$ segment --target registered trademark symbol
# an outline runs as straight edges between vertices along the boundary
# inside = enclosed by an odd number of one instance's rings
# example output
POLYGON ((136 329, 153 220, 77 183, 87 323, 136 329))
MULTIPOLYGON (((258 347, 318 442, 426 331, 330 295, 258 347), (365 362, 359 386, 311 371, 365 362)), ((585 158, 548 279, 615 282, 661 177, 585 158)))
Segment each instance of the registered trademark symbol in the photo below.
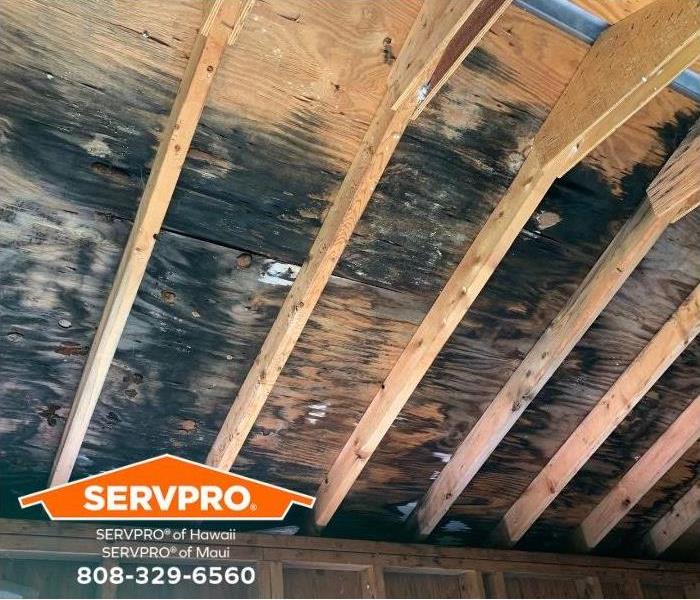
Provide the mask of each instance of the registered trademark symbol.
POLYGON ((171 530, 168 528, 166 528, 164 534, 165 532, 165 535, 169 536, 171 534, 171 530))
POLYGON ((256 511, 257 509, 257 505, 255 504, 251 504, 250 506, 250 510, 252 511, 256 511))
POLYGON ((171 554, 175 554, 177 551, 177 547, 173 546, 172 546, 170 550, 171 550, 171 554))

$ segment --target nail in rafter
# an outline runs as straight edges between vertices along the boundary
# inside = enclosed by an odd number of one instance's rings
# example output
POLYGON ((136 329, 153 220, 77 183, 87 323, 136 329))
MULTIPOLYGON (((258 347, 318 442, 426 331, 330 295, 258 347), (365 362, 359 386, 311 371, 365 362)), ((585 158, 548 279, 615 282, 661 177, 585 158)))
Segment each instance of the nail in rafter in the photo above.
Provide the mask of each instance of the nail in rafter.
POLYGON ((493 541, 498 545, 511 546, 516 543, 623 420, 633 409, 681 353, 700 332, 700 284, 694 290, 599 401, 502 519, 493 537, 493 541))
POLYGON ((240 31, 244 19, 252 7, 253 0, 214 0, 210 5, 194 44, 185 72, 158 147, 151 172, 144 190, 129 238, 120 263, 80 380, 50 477, 50 486, 68 482, 111 363, 155 244, 155 236, 160 230, 213 80, 227 45, 234 41, 234 34, 240 31))
MULTIPOLYGON (((695 0, 658 0, 607 29, 591 48, 535 138, 532 149, 506 194, 487 221, 394 366, 319 488, 315 510, 315 524, 320 527, 326 525, 412 393, 556 178, 562 175, 652 98, 700 54, 700 7, 695 0)), ((421 532, 429 532, 473 475, 462 477, 463 468, 454 464, 432 486, 428 503, 422 505, 421 532)), ((480 466, 495 446, 491 433, 509 428, 506 419, 481 429, 474 459, 480 466)))
POLYGON ((576 531, 574 543, 577 549, 587 551, 593 549, 624 517, 639 501, 667 472, 700 437, 700 396, 698 396, 623 477, 586 518, 576 531))
MULTIPOLYGON (((417 107, 424 98, 422 90, 455 34, 462 31, 479 5, 479 0, 432 0, 424 3, 388 78, 386 93, 381 101, 310 251, 261 348, 243 383, 207 458, 207 464, 225 470, 230 469, 247 437, 324 289, 401 137, 417 107)), ((472 28, 470 37, 463 36, 461 43, 467 48, 473 47, 486 32, 493 19, 505 9, 511 0, 488 1, 492 17, 483 21, 483 10, 479 12, 481 26, 472 28)), ((464 52, 457 52, 453 60, 461 60, 464 52)))
POLYGON ((700 520, 700 481, 696 481, 688 492, 679 500, 675 503, 671 510, 662 517, 649 531, 643 539, 643 545, 648 555, 657 556, 663 553, 691 527, 700 520))

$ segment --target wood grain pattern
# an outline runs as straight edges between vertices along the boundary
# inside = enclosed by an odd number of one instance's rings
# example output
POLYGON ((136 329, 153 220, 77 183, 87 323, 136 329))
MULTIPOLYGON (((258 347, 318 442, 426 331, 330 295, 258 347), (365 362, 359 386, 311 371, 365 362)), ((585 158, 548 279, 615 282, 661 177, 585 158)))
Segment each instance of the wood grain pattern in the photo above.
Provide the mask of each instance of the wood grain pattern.
MULTIPOLYGON (((338 456, 319 489, 314 512, 316 526, 326 526, 393 422, 512 244, 556 177, 562 175, 652 98, 688 64, 685 60, 700 54, 700 8, 692 3, 660 0, 649 13, 611 28, 593 46, 535 137, 533 147, 507 192, 485 224, 426 316, 338 456), (665 43, 651 48, 651 33, 670 19, 673 25, 663 32, 665 43), (633 43, 643 39, 648 46, 633 48, 633 43), (611 75, 622 68, 626 76, 618 78, 611 75), (649 34, 638 37, 639 30, 646 30, 649 34), (657 77, 652 83, 646 84, 651 76, 657 77)), ((450 481, 449 474, 432 485, 418 517, 420 534, 427 536, 450 506, 454 497, 453 486, 460 493, 474 474, 450 481), (431 496, 443 481, 447 482, 437 496, 431 496)), ((485 441, 478 447, 487 449, 474 463, 480 467, 509 427, 489 443, 485 441)))
POLYGON ((700 396, 698 396, 657 441, 624 476, 586 518, 581 524, 576 533, 576 545, 587 550, 594 548, 617 523, 638 501, 700 437, 700 396))
POLYGON ((155 156, 152 170, 142 196, 130 235, 84 368, 59 446, 49 480, 51 486, 63 484, 69 480, 82 443, 143 276, 168 208, 218 66, 234 29, 238 28, 238 20, 248 15, 250 0, 235 0, 217 4, 212 7, 213 14, 205 17, 206 32, 198 35, 165 129, 162 141, 155 156))
POLYGON ((641 107, 700 55, 700 6, 693 0, 657 0, 605 30, 592 46, 538 135, 544 162, 559 161, 558 176, 566 172, 604 139, 625 120, 625 116, 641 107))
POLYGON ((700 196, 700 170, 698 166, 700 162, 700 122, 697 122, 663 168, 648 190, 649 199, 656 213, 660 215, 671 213, 674 221, 684 216, 698 204, 696 196, 700 196))
MULTIPOLYGON (((309 248, 380 101, 387 76, 420 6, 413 1, 274 0, 257 4, 235 46, 226 51, 150 266, 77 463, 78 477, 168 451, 202 461, 309 248)), ((0 382, 3 411, 0 422, 1 511, 16 516, 16 496, 43 488, 79 374, 202 15, 199 0, 144 3, 24 0, 1 5, 0 69, 3 79, 0 160, 0 382)), ((322 298, 240 454, 236 471, 312 494, 432 302, 514 177, 536 131, 589 48, 516 7, 510 7, 403 137, 322 298)), ((645 188, 698 114, 696 104, 672 91, 664 91, 551 189, 380 445, 330 526, 336 537, 401 538, 403 509, 425 492, 436 474, 638 204, 645 188)), ((437 542, 478 545, 560 445, 700 278, 696 246, 699 222, 694 212, 669 229, 456 503, 434 535, 437 542)), ((523 548, 553 547, 682 409, 697 382, 697 349, 692 346, 673 366, 524 539, 523 548)), ((698 463, 688 455, 625 517, 625 535, 641 535, 687 490, 698 463)), ((292 513, 278 531, 293 532, 305 515, 292 513)), ((676 545, 688 558, 697 530, 676 545)), ((636 546, 627 542, 610 552, 627 555, 636 546)))
POLYGON ((416 509, 416 523, 419 534, 426 536, 432 531, 447 511, 455 498, 459 496, 537 394, 657 240, 667 225, 667 221, 657 218, 646 201, 616 236, 577 290, 530 351, 455 452, 416 509))
MULTIPOLYGON (((420 72, 432 69, 451 39, 469 19, 476 2, 459 0, 441 8, 429 2, 424 4, 409 35, 389 78, 387 89, 367 132, 305 261, 263 345, 239 391, 207 458, 207 464, 226 470, 231 468, 303 330, 344 250, 421 98, 415 95, 420 72)), ((471 29, 471 37, 459 41, 465 46, 472 49, 487 31, 490 23, 488 19, 471 29)), ((457 62, 463 58, 461 52, 452 58, 457 62)), ((499 6, 493 8, 493 13, 500 14, 499 6)))
POLYGON ((527 530, 617 426, 646 394, 658 379, 700 332, 700 286, 698 286, 663 326, 561 447, 524 493, 509 510, 500 523, 496 535, 498 542, 507 545, 517 543, 527 530))
POLYGON ((644 538, 644 545, 650 555, 657 556, 664 552, 700 518, 700 482, 696 482, 686 494, 653 526, 644 538))

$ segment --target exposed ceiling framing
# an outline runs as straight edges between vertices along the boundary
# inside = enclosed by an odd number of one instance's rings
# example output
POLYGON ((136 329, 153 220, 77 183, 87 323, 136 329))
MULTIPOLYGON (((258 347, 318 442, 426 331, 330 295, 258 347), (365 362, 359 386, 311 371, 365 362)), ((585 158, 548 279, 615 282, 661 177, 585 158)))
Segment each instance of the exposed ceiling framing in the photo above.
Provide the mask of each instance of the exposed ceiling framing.
MULTIPOLYGON (((309 172, 338 175, 314 227, 305 229, 310 248, 288 250, 299 269, 269 270, 277 251, 261 245, 257 254, 240 241, 227 242, 233 217, 216 233, 213 206, 201 206, 200 226, 173 254, 183 263, 190 240, 202 244, 193 281, 209 256, 235 252, 239 277, 223 295, 244 295, 243 305, 262 305, 265 317, 236 316, 238 329, 222 330, 229 339, 239 333, 243 367, 232 398, 217 402, 217 438, 202 436, 209 464, 225 470, 254 462, 245 453, 252 436, 273 411, 294 410, 284 397, 301 397, 305 407, 324 386, 324 369, 314 370, 297 358, 302 352, 336 362, 357 388, 348 388, 344 424, 323 443, 333 454, 317 463, 306 484, 318 488, 310 531, 329 529, 353 493, 383 481, 368 471, 387 460, 401 431, 400 415, 431 417, 421 400, 475 372, 453 368, 453 379, 431 375, 459 339, 505 337, 509 316, 498 326, 491 317, 476 331, 485 295, 534 219, 547 219, 542 206, 584 163, 619 172, 648 159, 654 166, 609 224, 584 219, 603 229, 598 246, 580 249, 540 230, 542 238, 579 261, 567 284, 551 288, 556 299, 532 326, 523 344, 492 363, 497 376, 474 391, 481 405, 451 438, 430 484, 402 499, 401 537, 434 537, 461 509, 465 495, 495 484, 480 479, 529 425, 540 395, 555 385, 617 301, 624 302, 626 285, 644 287, 643 271, 665 273, 654 252, 676 255, 682 283, 655 305, 658 310, 639 308, 643 331, 598 382, 561 430, 564 434, 517 476, 512 498, 504 495, 498 520, 484 526, 489 544, 510 547, 534 535, 538 521, 568 502, 571 482, 595 461, 653 391, 671 377, 689 384, 670 393, 674 405, 648 431, 649 444, 638 447, 634 463, 620 459, 592 508, 566 513, 575 535, 561 536, 565 549, 592 552, 626 518, 639 512, 645 552, 655 556, 667 552, 700 521, 699 473, 684 474, 684 485, 671 495, 656 496, 686 457, 698 450, 700 403, 695 379, 673 369, 690 354, 700 329, 700 287, 697 275, 697 207, 700 202, 700 124, 697 105, 666 88, 700 57, 700 6, 696 0, 654 0, 607 27, 589 49, 576 46, 544 51, 574 57, 551 69, 551 81, 536 87, 534 58, 520 59, 518 31, 544 26, 504 0, 428 0, 420 6, 394 8, 403 35, 384 39, 384 65, 371 74, 372 94, 363 88, 352 104, 328 117, 328 165, 314 165, 309 172), (473 202, 467 221, 473 235, 454 245, 448 267, 426 267, 431 284, 413 297, 412 285, 396 286, 342 262, 354 249, 353 240, 367 236, 373 198, 387 193, 381 186, 393 177, 400 187, 421 171, 392 174, 411 144, 426 156, 426 177, 436 177, 437 150, 420 141, 421 128, 440 120, 439 135, 449 130, 445 107, 457 96, 450 118, 463 119, 474 103, 492 121, 506 114, 482 108, 489 102, 516 115, 526 132, 513 137, 514 166, 498 165, 506 175, 489 175, 489 202, 473 202), (663 152, 654 136, 672 114, 688 106, 688 127, 663 152), (493 92, 499 85, 527 98, 547 97, 536 109, 518 107, 493 92), (505 68, 481 48, 486 43, 523 61, 497 80, 505 68), (323 336, 341 325, 351 332, 332 341, 340 350, 325 351, 323 336), (273 277, 282 290, 267 298, 255 287, 273 277), (344 361, 361 355, 369 337, 375 343, 357 364, 344 361), (355 335, 354 321, 364 320, 364 338, 355 335), (244 275, 252 262, 261 274, 244 275), (516 26, 498 30, 504 18, 516 26)), ((92 303, 106 300, 54 458, 50 485, 69 481, 98 412, 98 401, 110 388, 109 373, 137 306, 151 269, 159 268, 157 251, 191 226, 166 226, 189 162, 201 159, 232 173, 256 151, 254 142, 240 144, 226 159, 202 155, 196 136, 223 144, 238 133, 234 128, 219 136, 212 123, 226 122, 213 108, 246 94, 231 84, 232 71, 251 78, 265 69, 245 62, 256 42, 246 31, 268 17, 285 32, 303 17, 247 0, 209 1, 186 53, 186 64, 127 238, 109 243, 124 250, 115 274, 106 276, 92 303), (216 90, 222 71, 227 85, 216 90)), ((0 181, 21 208, 32 188, 8 168, 0 181)), ((296 125, 285 124, 276 138, 265 129, 261 163, 280 160, 269 140, 293 135, 303 118, 296 115, 296 125)), ((488 157, 459 164, 460 172, 477 189, 488 157)), ((461 358, 476 365, 497 355, 480 341, 461 358)), ((287 449, 292 462, 304 438, 309 447, 300 463, 314 463, 315 443, 302 433, 287 449)), ((469 136, 454 138, 460 160, 472 160, 469 136)), ((400 261, 403 249, 381 239, 388 252, 378 262, 400 261)), ((326 413, 319 400, 305 418, 313 424, 326 413)), ((306 56, 293 65, 302 79, 312 60, 306 56)), ((119 188, 131 183, 113 167, 109 175, 119 188)), ((431 186, 413 196, 444 201, 431 186)), ((294 169, 274 163, 261 179, 280 168, 291 181, 294 169)), ((181 424, 187 433, 197 427, 194 416, 181 424)), ((266 88, 270 105, 281 84, 266 88)), ((308 203, 315 195, 305 188, 299 195, 308 203)), ((428 208, 422 208, 415 222, 428 218, 428 208)), ((78 224, 84 216, 65 211, 78 224)), ((389 209, 387 220, 401 218, 389 209)), ((264 47, 265 60, 275 59, 264 47)))

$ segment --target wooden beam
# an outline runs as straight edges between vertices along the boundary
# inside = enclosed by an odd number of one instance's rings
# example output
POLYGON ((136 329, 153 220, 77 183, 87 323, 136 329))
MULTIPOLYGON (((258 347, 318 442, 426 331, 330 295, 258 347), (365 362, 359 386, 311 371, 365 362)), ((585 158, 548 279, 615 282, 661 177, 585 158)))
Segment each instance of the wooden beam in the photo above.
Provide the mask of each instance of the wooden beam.
POLYGON ((50 486, 58 485, 68 481, 129 314, 136 296, 155 243, 155 236, 160 230, 212 83, 233 29, 240 30, 239 22, 249 11, 252 0, 227 0, 212 4, 212 11, 205 17, 203 27, 206 32, 198 34, 169 117, 165 127, 128 241, 117 272, 81 377, 50 476, 50 486))
POLYGON ((680 354, 700 332, 700 285, 698 285, 610 388, 505 515, 493 535, 494 542, 498 545, 511 546, 516 543, 615 429, 633 409, 680 354))
POLYGON ((700 481, 696 481, 689 491, 679 500, 675 503, 671 510, 662 517, 649 531, 644 537, 643 544, 647 554, 654 556, 658 556, 667 550, 683 533, 700 520, 700 481))
POLYGON ((694 126, 678 148, 664 166, 649 188, 648 196, 655 212, 660 215, 670 213, 673 221, 678 220, 697 205, 700 195, 700 119, 694 126))
POLYGON ((487 596, 493 598, 509 598, 510 596, 508 592, 504 572, 493 572, 491 573, 486 573, 484 576, 486 586, 487 596))
POLYGON ((421 96, 425 95, 412 116, 413 120, 418 116, 466 58, 477 44, 480 38, 474 34, 480 31, 488 31, 510 4, 510 1, 496 0, 481 0, 475 8, 469 19, 466 19, 445 49, 432 74, 428 80, 424 82, 420 90, 421 96))
POLYGON ((483 0, 434 0, 424 4, 415 20, 389 75, 388 84, 394 98, 392 109, 396 110, 409 99, 410 94, 420 95, 414 98, 414 108, 426 93, 420 90, 428 82, 430 75, 450 43, 483 0))
POLYGON ((386 598, 386 592, 383 569, 380 565, 372 565, 360 571, 360 582, 362 598, 386 598))
MULTIPOLYGON (((562 174, 596 144, 611 133, 660 91, 663 83, 670 81, 700 53, 700 5, 694 0, 656 0, 645 18, 629 23, 627 19, 609 28, 593 46, 535 138, 532 149, 506 194, 489 218, 402 353, 319 488, 314 516, 317 528, 326 525, 403 407, 498 265, 556 177, 562 174), (656 44, 657 27, 663 27, 664 43, 656 44), (690 44, 694 52, 685 52, 690 44)), ((432 493, 429 505, 424 504, 421 529, 431 530, 435 523, 433 517, 450 505, 455 488, 462 489, 460 479, 440 477, 439 488, 447 494, 439 498, 432 493)), ((493 447, 493 440, 487 437, 481 440, 481 453, 493 447)))
MULTIPOLYGON (((420 85, 415 77, 405 80, 406 90, 399 87, 396 78, 388 82, 387 89, 305 262, 243 383, 207 458, 207 464, 226 470, 230 469, 306 324, 377 184, 416 108, 419 99, 412 86, 420 85), (406 97, 405 101, 397 107, 398 97, 406 97)), ((445 2, 425 2, 416 20, 420 23, 431 23, 430 47, 423 48, 412 38, 424 29, 413 27, 396 63, 405 65, 404 52, 411 52, 414 68, 421 64, 431 69, 438 58, 435 49, 436 30, 448 34, 465 22, 463 18, 474 2, 470 0, 453 1, 448 3, 454 9, 444 14, 435 12, 434 8, 445 2), (432 19, 438 19, 441 23, 432 23, 432 19)), ((473 31, 473 37, 463 42, 474 44, 487 32, 486 27, 473 31)))
POLYGON ((486 594, 483 576, 481 572, 474 570, 468 570, 459 575, 460 598, 487 598, 486 594))
POLYGON ((630 510, 662 477, 700 437, 700 396, 698 396, 621 479, 580 525, 575 534, 575 544, 578 549, 587 551, 594 548, 630 510))
POLYGON ((700 55, 700 4, 695 0, 655 0, 605 30, 595 42, 572 79, 565 93, 553 109, 541 132, 540 138, 543 161, 557 161, 560 167, 558 177, 565 173, 623 123, 629 114, 645 104, 700 55))
POLYGON ((281 562, 263 561, 257 562, 257 575, 259 590, 259 594, 260 598, 269 598, 276 599, 285 597, 284 590, 284 566, 281 562))
MULTIPOLYGON (((536 577, 550 577, 554 575, 571 580, 592 576, 610 580, 626 576, 652 583, 670 583, 674 585, 686 585, 700 581, 700 563, 688 563, 616 558, 587 555, 519 551, 403 543, 397 543, 317 537, 291 536, 237 532, 235 544, 222 540, 210 540, 206 545, 229 552, 217 552, 206 558, 182 559, 183 564, 244 564, 257 563, 259 570, 262 563, 283 563, 293 568, 327 568, 360 571, 370 566, 381 567, 387 572, 438 573, 453 576, 472 570, 483 573, 485 579, 495 573, 514 575, 530 574, 536 577)), ((0 557, 42 558, 52 560, 78 559, 91 563, 100 561, 105 542, 96 539, 96 531, 103 525, 77 522, 51 522, 35 520, 0 519, 0 557)), ((186 548, 188 544, 165 540, 150 544, 157 548, 170 547, 186 548)), ((158 564, 163 559, 144 557, 146 564, 158 564)), ((139 543, 122 542, 125 547, 139 548, 139 543)), ((125 529, 135 529, 125 524, 125 529)))
POLYGON ((604 598, 605 596, 602 590, 601 582, 597 576, 589 576, 577 580, 576 585, 578 597, 583 598, 604 598))

